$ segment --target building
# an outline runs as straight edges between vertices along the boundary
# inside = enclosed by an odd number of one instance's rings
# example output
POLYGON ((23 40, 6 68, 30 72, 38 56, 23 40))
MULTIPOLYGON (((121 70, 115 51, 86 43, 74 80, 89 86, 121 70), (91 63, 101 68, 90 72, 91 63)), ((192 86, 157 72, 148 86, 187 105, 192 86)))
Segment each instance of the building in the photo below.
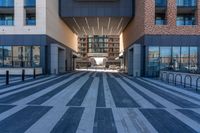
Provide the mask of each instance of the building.
POLYGON ((119 46, 120 41, 119 40, 119 36, 115 35, 88 35, 90 36, 85 35, 83 36, 79 36, 78 39, 78 52, 80 56, 76 60, 76 64, 77 68, 86 68, 95 66, 100 66, 103 68, 108 68, 112 65, 116 66, 120 66, 120 61, 119 59, 115 59, 119 56, 119 46), (95 59, 99 60, 99 64, 97 60, 96 62, 95 59))
MULTIPOLYGON (((88 44, 90 37, 101 36, 119 36, 119 51, 112 51, 108 48, 108 52, 96 51, 102 55, 106 53, 112 55, 114 59, 120 52, 118 58, 123 58, 123 66, 126 72, 134 76, 158 76, 161 70, 171 70, 189 72, 198 72, 200 59, 199 45, 200 39, 200 2, 196 0, 58 0, 0 0, 0 64, 1 70, 12 68, 13 69, 37 68, 42 70, 42 73, 61 73, 75 68, 75 58, 78 57, 78 52, 81 52, 81 57, 87 59, 91 54, 94 49, 90 48, 88 44), (83 46, 80 46, 81 37, 83 40, 83 46)), ((95 64, 94 59, 89 61, 95 64)))
POLYGON ((39 69, 40 73, 44 74, 64 72, 73 69, 73 53, 77 50, 76 46, 77 42, 77 35, 73 33, 67 25, 63 22, 59 16, 59 5, 58 1, 52 0, 1 0, 0 3, 0 66, 1 70, 1 74, 5 74, 5 70, 15 71, 16 73, 20 74, 22 69, 27 70, 27 73, 34 68, 39 69))
POLYGON ((161 69, 162 70, 171 70, 187 72, 199 72, 199 64, 200 60, 199 56, 200 52, 199 48, 200 36, 200 14, 199 10, 200 6, 200 2, 196 0, 135 0, 135 15, 134 17, 122 33, 123 35, 124 53, 126 70, 130 75, 139 76, 158 76, 161 69))

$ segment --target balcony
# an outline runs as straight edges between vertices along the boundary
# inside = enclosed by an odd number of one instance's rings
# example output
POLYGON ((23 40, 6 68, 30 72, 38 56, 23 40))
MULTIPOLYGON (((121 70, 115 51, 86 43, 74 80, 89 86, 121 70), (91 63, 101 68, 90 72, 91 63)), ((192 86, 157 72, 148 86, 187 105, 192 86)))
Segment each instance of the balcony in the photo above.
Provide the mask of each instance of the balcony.
POLYGON ((34 8, 36 5, 36 0, 25 0, 24 3, 24 7, 29 8, 34 8))
POLYGON ((0 8, 14 8, 14 0, 0 0, 0 8))

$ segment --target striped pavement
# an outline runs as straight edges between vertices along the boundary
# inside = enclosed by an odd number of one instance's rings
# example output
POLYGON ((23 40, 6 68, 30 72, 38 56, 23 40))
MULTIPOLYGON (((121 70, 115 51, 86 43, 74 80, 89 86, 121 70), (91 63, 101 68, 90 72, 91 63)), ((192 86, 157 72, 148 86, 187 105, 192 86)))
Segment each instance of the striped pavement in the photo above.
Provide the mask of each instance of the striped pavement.
POLYGON ((117 73, 93 72, 71 72, 66 74, 54 76, 41 76, 34 80, 30 77, 24 82, 18 82, 20 77, 16 77, 12 79, 13 84, 7 86, 1 84, 5 78, 1 77, 0 80, 0 133, 83 133, 200 133, 200 93, 195 93, 191 91, 169 85, 152 79, 144 78, 132 78, 123 74, 117 73))

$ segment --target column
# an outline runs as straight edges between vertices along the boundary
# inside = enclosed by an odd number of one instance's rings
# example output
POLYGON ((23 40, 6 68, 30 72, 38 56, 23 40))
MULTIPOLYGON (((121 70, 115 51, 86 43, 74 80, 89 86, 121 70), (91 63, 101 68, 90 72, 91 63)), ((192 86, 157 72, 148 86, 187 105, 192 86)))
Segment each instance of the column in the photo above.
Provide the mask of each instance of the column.
POLYGON ((58 74, 58 48, 57 44, 51 44, 51 51, 50 49, 51 53, 50 53, 51 67, 50 66, 51 69, 51 74, 58 74))
POLYGON ((141 75, 141 66, 142 68, 141 63, 141 56, 142 58, 141 51, 141 44, 134 44, 133 47, 133 76, 136 77, 140 77, 141 75))

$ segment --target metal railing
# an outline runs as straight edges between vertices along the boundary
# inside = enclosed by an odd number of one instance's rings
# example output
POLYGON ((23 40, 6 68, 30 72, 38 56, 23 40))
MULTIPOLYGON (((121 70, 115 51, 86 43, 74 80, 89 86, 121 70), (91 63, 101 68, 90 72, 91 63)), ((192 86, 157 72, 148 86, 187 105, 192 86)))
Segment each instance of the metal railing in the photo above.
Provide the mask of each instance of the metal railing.
POLYGON ((187 74, 183 77, 184 76, 178 73, 179 74, 177 74, 165 72, 161 72, 160 75, 160 80, 164 82, 167 82, 169 84, 174 84, 175 86, 180 85, 184 87, 184 88, 188 87, 191 88, 195 88, 197 93, 197 91, 198 91, 200 87, 199 82, 200 84, 200 77, 199 77, 195 79, 193 79, 191 75, 187 74), (193 82, 194 80, 195 82, 193 82), (196 83, 194 84, 192 83, 196 83), (196 84, 196 86, 194 85, 196 84))

